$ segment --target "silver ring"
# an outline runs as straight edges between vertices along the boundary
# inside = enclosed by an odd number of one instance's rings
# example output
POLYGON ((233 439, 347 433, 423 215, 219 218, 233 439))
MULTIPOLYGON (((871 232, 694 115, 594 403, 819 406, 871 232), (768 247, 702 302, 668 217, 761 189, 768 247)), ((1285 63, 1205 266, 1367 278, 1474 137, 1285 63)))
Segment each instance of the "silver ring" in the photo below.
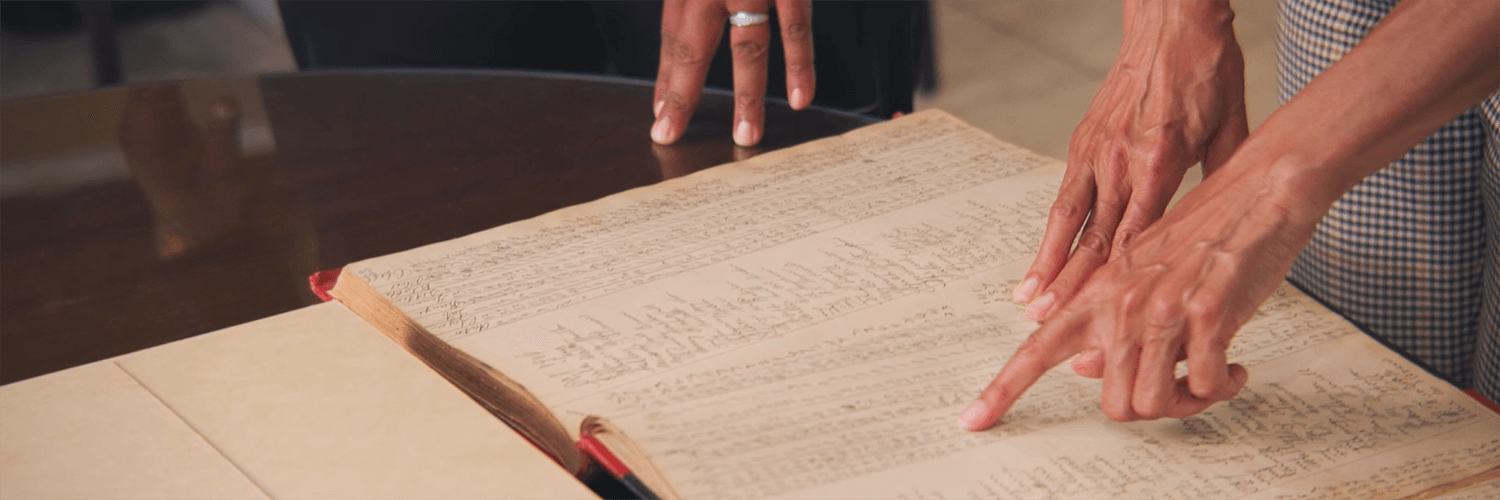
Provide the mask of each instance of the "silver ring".
POLYGON ((740 11, 732 14, 728 19, 730 24, 737 27, 747 27, 767 23, 769 19, 769 15, 765 13, 753 13, 744 11, 740 11))

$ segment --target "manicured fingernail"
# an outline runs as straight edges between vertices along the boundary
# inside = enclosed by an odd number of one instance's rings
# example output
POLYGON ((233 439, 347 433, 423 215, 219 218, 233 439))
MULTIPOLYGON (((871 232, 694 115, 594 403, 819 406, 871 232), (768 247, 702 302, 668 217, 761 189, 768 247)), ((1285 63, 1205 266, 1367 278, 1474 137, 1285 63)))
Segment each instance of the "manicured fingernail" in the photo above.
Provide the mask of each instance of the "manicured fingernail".
POLYGON ((805 100, 805 95, 801 88, 794 88, 790 96, 790 103, 792 108, 799 110, 805 108, 808 104, 805 100))
POLYGON ((664 100, 659 100, 661 101, 657 101, 654 107, 654 116, 659 118, 661 111, 664 106, 665 102, 664 100))
POLYGON ((972 430, 978 430, 988 422, 985 422, 989 412, 988 406, 981 401, 975 401, 964 410, 960 417, 961 425, 967 429, 972 430))
POLYGON ((749 146, 753 145, 753 134, 750 123, 746 120, 740 121, 733 134, 734 139, 737 145, 742 146, 749 146))
POLYGON ((1050 310, 1053 306, 1055 301, 1055 294, 1047 292, 1027 306, 1026 311, 1027 317, 1033 321, 1040 321, 1050 310))
POLYGON ((654 141, 661 144, 668 144, 671 138, 669 138, 671 123, 669 118, 663 117, 656 122, 651 131, 651 136, 654 141))
POLYGON ((1034 275, 1025 279, 1014 291, 1013 295, 1015 301, 1022 303, 1029 302, 1034 296, 1039 284, 1039 281, 1034 275))

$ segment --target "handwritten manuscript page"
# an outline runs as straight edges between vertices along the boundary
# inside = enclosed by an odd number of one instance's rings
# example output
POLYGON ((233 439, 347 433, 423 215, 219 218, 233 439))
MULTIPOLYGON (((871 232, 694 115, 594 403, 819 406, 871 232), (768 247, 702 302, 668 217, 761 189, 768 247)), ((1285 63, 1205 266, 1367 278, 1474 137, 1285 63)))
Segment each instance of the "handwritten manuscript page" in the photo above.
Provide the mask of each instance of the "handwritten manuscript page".
POLYGON ((589 414, 608 419, 642 448, 683 498, 913 498, 992 497, 1045 498, 1397 498, 1478 473, 1500 463, 1500 418, 1373 341, 1293 288, 1283 286, 1236 339, 1229 357, 1251 369, 1251 383, 1239 397, 1188 419, 1122 424, 1108 421, 1096 407, 1100 384, 1062 369, 1046 375, 991 432, 971 433, 959 428, 956 417, 1034 326, 1008 297, 1037 247, 1062 166, 995 140, 939 111, 923 113, 433 246, 359 263, 348 268, 430 332, 521 383, 572 427, 589 414))

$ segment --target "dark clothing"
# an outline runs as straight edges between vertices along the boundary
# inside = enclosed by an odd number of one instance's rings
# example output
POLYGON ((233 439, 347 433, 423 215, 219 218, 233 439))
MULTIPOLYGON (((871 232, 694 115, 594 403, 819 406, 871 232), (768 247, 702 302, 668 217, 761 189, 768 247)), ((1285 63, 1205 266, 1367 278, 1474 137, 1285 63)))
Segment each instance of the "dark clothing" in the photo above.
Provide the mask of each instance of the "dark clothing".
MULTIPOLYGON (((286 30, 300 69, 394 67, 511 68, 616 75, 647 79, 656 78, 660 45, 660 2, 528 2, 343 2, 282 1, 280 6, 286 30)), ((887 119, 895 111, 911 112, 918 83, 932 84, 930 13, 925 1, 879 1, 871 2, 813 2, 813 29, 817 86, 814 103, 887 119)), ((767 88, 768 96, 785 98, 785 62, 773 9, 767 88)), ((726 30, 708 74, 707 86, 732 89, 732 68, 726 30)))

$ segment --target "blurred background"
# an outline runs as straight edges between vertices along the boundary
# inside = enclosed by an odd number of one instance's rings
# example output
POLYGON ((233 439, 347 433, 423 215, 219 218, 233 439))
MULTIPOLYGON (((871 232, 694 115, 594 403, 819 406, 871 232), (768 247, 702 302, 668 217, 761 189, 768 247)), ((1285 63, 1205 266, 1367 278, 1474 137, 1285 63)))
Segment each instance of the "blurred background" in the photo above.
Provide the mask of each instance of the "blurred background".
MULTIPOLYGON (((1118 50, 1121 34, 1121 5, 1117 0, 940 0, 932 3, 939 82, 935 92, 918 97, 917 109, 942 108, 1004 140, 1056 158, 1065 158, 1069 136, 1104 78, 1118 50)), ((114 2, 110 19, 117 34, 120 79, 126 84, 297 71, 274 0, 114 2)), ((0 2, 0 99, 6 100, 93 88, 92 43, 87 31, 89 2, 5 2, 0 2)), ((1274 0, 1235 0, 1236 29, 1247 59, 1247 97, 1252 128, 1276 107, 1274 71, 1274 0)))

